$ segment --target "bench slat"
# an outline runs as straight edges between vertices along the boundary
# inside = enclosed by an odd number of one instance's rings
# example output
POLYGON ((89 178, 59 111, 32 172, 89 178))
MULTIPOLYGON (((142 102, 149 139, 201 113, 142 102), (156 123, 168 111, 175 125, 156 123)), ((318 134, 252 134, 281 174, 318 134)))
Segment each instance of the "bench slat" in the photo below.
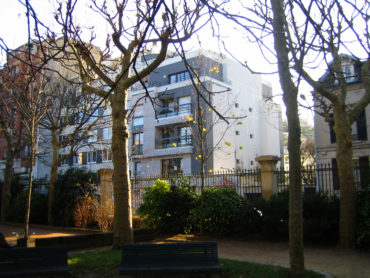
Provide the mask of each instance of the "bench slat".
POLYGON ((195 272, 216 272, 220 270, 218 260, 217 243, 213 242, 188 242, 186 243, 162 244, 138 244, 124 245, 122 249, 122 264, 120 270, 120 274, 158 273, 195 272))
POLYGON ((0 277, 37 275, 56 274, 68 273, 67 258, 67 248, 63 246, 52 246, 54 247, 30 248, 22 248, 0 249, 0 277))

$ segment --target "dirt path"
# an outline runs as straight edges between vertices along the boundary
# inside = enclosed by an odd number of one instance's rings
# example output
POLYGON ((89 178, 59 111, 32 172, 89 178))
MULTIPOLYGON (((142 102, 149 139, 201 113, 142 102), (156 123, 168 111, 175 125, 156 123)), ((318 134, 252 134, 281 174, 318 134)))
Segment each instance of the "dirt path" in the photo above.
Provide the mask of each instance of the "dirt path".
MULTIPOLYGON (((76 229, 59 227, 53 227, 38 225, 31 225, 30 228, 31 247, 35 246, 34 245, 34 240, 37 238, 58 237, 61 236, 71 236, 79 234, 87 234, 92 232, 90 231, 84 231, 76 229)), ((17 224, 9 223, 11 224, 5 223, 7 224, 0 224, 0 231, 5 237, 8 243, 12 244, 16 244, 17 238, 17 234, 20 235, 24 232, 24 228, 22 224, 17 224)))
MULTIPOLYGON (((164 238, 156 240, 155 242, 197 241, 201 240, 218 241, 219 255, 222 258, 226 258, 235 260, 255 262, 265 264, 269 264, 285 266, 289 266, 289 248, 287 243, 283 242, 251 241, 246 241, 218 238, 198 238, 192 235, 176 235, 178 236, 164 238)), ((343 250, 332 247, 323 247, 319 246, 315 247, 309 246, 305 246, 305 265, 307 269, 315 270, 329 274, 336 278, 370 278, 370 252, 366 252, 347 250, 343 250)), ((31 226, 31 233, 36 233, 30 238, 62 236, 69 236, 77 234, 85 234, 89 232, 75 229, 66 229, 57 227, 31 226)), ((16 232, 22 233, 24 228, 20 225, 6 225, 0 224, 0 230, 4 235, 9 243, 16 243, 16 236, 11 233, 16 232)))

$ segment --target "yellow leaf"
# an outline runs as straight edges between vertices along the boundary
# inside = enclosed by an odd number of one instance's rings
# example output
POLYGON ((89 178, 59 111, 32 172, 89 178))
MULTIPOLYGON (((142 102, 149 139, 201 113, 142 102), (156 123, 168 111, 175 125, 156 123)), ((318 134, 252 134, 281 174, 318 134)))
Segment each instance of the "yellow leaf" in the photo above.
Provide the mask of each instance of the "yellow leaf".
POLYGON ((199 155, 199 158, 203 157, 201 156, 203 155, 199 155))
POLYGON ((201 85, 201 82, 197 82, 196 85, 199 85, 197 86, 201 85))
POLYGON ((240 125, 244 124, 240 121, 236 123, 238 124, 236 125, 240 125))
POLYGON ((238 148, 241 150, 244 148, 241 146, 238 148))
POLYGON ((214 170, 209 170, 210 173, 214 172, 212 171, 214 170))
POLYGON ((195 157, 196 160, 198 160, 198 157, 195 157))
POLYGON ((212 111, 211 107, 210 109, 209 107, 209 111, 212 111))
POLYGON ((203 131, 206 131, 206 128, 203 128, 203 131))
POLYGON ((196 121, 194 119, 193 123, 196 124, 196 121))
POLYGON ((147 165, 147 169, 148 168, 151 166, 147 165))
POLYGON ((174 146, 175 148, 177 145, 175 142, 171 144, 174 146))
POLYGON ((235 116, 233 113, 232 117, 234 118, 235 116))
POLYGON ((231 146, 231 143, 226 141, 225 143, 227 146, 231 146))

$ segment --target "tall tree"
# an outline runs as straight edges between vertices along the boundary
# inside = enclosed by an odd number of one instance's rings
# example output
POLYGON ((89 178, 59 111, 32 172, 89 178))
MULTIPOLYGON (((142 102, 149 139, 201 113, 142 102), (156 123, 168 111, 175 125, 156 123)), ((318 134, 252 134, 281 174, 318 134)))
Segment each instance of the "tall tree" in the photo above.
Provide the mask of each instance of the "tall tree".
MULTIPOLYGON (((103 17, 112 29, 112 34, 107 36, 107 47, 106 51, 100 51, 90 43, 84 42, 81 38, 81 27, 74 22, 74 1, 65 1, 56 12, 56 18, 66 31, 64 40, 69 45, 65 50, 65 58, 72 59, 79 68, 79 73, 82 83, 82 88, 84 93, 97 95, 109 101, 112 112, 112 122, 113 128, 112 147, 114 171, 113 179, 114 189, 114 233, 113 248, 120 248, 122 244, 133 242, 132 225, 131 190, 128 162, 128 128, 127 123, 128 117, 127 102, 129 95, 129 88, 136 82, 140 82, 161 64, 165 58, 169 46, 186 40, 197 30, 197 23, 201 16, 202 4, 198 1, 122 1, 102 2, 93 0, 90 7, 103 17), (155 46, 159 50, 153 59, 148 61, 144 68, 136 69, 136 60, 139 54, 155 46), (115 75, 108 58, 112 49, 119 52, 120 56, 116 61, 119 66, 115 75), (101 82, 101 86, 91 86, 92 82, 98 78, 101 82)), ((48 41, 55 46, 57 41, 53 39, 48 41)), ((52 39, 56 34, 49 34, 52 39)))
POLYGON ((368 1, 358 1, 354 3, 344 0, 316 0, 309 3, 297 0, 288 2, 289 7, 286 11, 285 18, 290 18, 284 22, 287 33, 287 47, 292 58, 291 65, 300 76, 314 88, 315 103, 319 106, 316 112, 324 115, 328 122, 333 121, 336 138, 336 155, 339 178, 340 192, 340 243, 343 248, 355 248, 356 198, 356 187, 353 170, 352 151, 352 125, 358 118, 370 101, 370 43, 368 33, 368 16, 367 12, 370 7, 368 1), (328 70, 326 77, 318 81, 315 77, 312 67, 316 70, 320 65, 328 70), (354 87, 361 92, 355 101, 351 100, 350 87, 354 87), (346 71, 346 65, 352 67, 353 71, 346 71), (352 80, 363 82, 352 85, 352 80), (349 56, 342 55, 346 52, 349 56), (364 25, 364 30, 360 27, 364 25), (332 112, 333 117, 329 117, 332 112))

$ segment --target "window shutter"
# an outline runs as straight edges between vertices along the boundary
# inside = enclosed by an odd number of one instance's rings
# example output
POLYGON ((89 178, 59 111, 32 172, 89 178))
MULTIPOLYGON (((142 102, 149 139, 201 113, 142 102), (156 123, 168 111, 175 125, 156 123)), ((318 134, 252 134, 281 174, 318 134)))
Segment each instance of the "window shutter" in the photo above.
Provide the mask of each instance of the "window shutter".
POLYGON ((97 152, 97 161, 95 162, 99 163, 102 163, 102 152, 103 151, 99 150, 97 152))
POLYGON ((358 140, 366 141, 367 139, 367 134, 366 117, 364 109, 359 116, 358 120, 356 121, 358 136, 358 140))
POLYGON ((85 165, 87 164, 87 152, 83 152, 82 155, 82 164, 85 165))
MULTIPOLYGON (((334 130, 334 121, 330 121, 332 122, 329 122, 330 136, 330 143, 335 143, 336 141, 336 136, 334 130)), ((330 113, 329 116, 329 118, 333 119, 333 113, 330 113)))

